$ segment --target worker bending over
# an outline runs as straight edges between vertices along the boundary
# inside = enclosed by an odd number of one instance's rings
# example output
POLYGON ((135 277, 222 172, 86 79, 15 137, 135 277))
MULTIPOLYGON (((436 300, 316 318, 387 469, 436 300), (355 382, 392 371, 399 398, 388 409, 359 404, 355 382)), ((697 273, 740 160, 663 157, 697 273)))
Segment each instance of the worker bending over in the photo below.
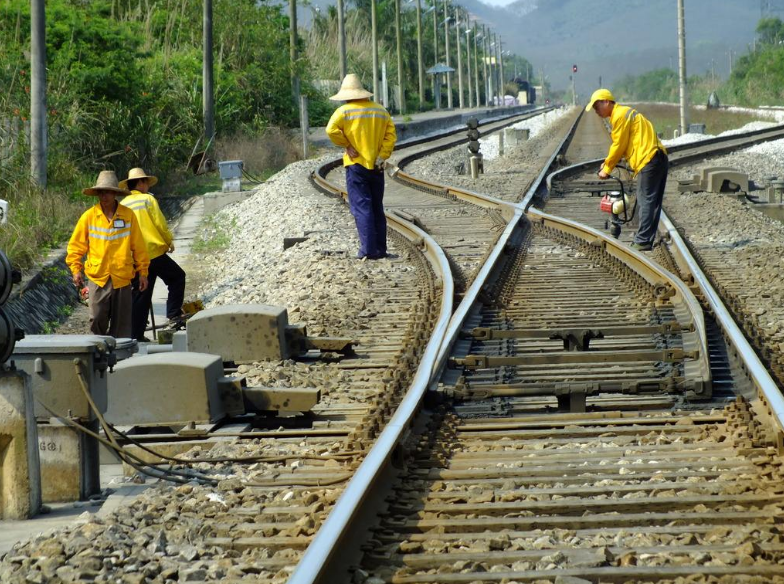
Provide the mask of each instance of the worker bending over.
POLYGON ((150 341, 144 335, 151 306, 154 287, 158 277, 162 278, 168 289, 166 314, 169 321, 167 328, 179 329, 184 323, 182 309, 184 298, 186 275, 182 268, 170 257, 165 254, 174 252, 173 237, 166 220, 155 197, 148 190, 159 181, 155 176, 147 175, 142 168, 134 168, 129 171, 128 179, 120 182, 120 187, 130 189, 131 193, 123 199, 123 204, 133 211, 138 221, 150 260, 148 286, 142 290, 137 280, 133 282, 132 317, 132 336, 139 341, 150 341))
POLYGON ((90 330, 93 334, 108 335, 118 338, 127 338, 131 336, 131 281, 137 275, 140 290, 147 289, 147 278, 150 261, 142 234, 133 212, 116 201, 117 195, 129 195, 128 191, 119 187, 115 171, 102 171, 99 175, 95 186, 83 190, 84 195, 97 196, 99 202, 81 215, 68 244, 66 262, 71 270, 74 284, 81 289, 84 284, 83 270, 88 280, 90 317, 90 330))
POLYGON ((346 169, 346 180, 350 211, 355 219, 360 242, 357 258, 379 259, 387 257, 386 222, 383 205, 384 185, 384 163, 392 153, 396 140, 396 131, 390 115, 385 108, 369 99, 373 94, 364 89, 357 75, 349 73, 343 81, 339 92, 329 99, 347 102, 335 111, 328 123, 326 133, 334 144, 345 149, 343 164, 346 169))
POLYGON ((633 108, 617 104, 611 92, 606 89, 598 89, 592 95, 586 111, 594 110, 601 118, 609 118, 612 128, 612 144, 598 176, 602 179, 607 179, 621 158, 625 158, 633 173, 637 177, 637 204, 639 208, 639 227, 634 237, 632 247, 645 252, 652 249, 661 213, 668 169, 668 159, 667 152, 659 139, 651 122, 633 108))

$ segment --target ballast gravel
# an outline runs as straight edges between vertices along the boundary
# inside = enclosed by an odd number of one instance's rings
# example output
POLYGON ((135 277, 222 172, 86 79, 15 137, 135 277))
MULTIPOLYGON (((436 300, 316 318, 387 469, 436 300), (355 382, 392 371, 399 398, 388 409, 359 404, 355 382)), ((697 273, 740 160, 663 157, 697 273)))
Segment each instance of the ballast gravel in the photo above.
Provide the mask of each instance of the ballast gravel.
MULTIPOLYGON (((443 184, 493 196, 508 201, 515 202, 521 199, 540 172, 542 167, 560 143, 566 130, 577 112, 576 108, 559 108, 520 122, 510 127, 530 129, 530 138, 513 146, 505 142, 504 155, 499 156, 499 132, 480 138, 480 150, 484 158, 484 172, 476 180, 470 177, 467 145, 461 145, 418 159, 406 167, 406 172, 443 184)), ((482 127, 480 123, 479 130, 481 135, 482 127)))

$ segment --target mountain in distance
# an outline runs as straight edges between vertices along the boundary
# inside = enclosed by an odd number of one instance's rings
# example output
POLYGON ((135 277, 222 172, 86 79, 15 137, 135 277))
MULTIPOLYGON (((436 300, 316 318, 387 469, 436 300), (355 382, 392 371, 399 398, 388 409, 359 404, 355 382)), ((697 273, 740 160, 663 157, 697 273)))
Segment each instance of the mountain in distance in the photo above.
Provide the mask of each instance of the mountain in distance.
MULTIPOLYGON (((578 99, 586 101, 591 91, 598 87, 600 75, 603 85, 611 88, 613 81, 627 74, 638 75, 654 69, 668 67, 678 68, 677 5, 676 0, 618 0, 609 4, 591 0, 518 0, 504 7, 494 7, 476 0, 462 0, 462 4, 475 16, 503 37, 503 48, 530 59, 537 71, 537 79, 544 65, 547 79, 554 89, 568 89, 573 63, 579 66, 575 80, 578 99)), ((684 0, 685 10, 687 73, 704 75, 713 72, 717 77, 727 78, 730 60, 748 51, 754 40, 756 26, 761 16, 759 3, 748 0, 684 0)))

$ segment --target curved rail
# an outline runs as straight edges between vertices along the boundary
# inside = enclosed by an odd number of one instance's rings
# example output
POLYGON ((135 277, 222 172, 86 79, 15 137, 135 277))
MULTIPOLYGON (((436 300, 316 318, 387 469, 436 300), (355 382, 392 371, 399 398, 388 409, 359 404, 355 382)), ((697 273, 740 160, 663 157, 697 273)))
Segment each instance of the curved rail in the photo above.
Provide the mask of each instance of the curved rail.
MULTIPOLYGON (((427 388, 433 366, 443 341, 453 306, 454 284, 446 255, 431 236, 416 226, 392 213, 385 213, 388 222, 392 228, 417 245, 441 278, 442 288, 442 303, 438 319, 411 385, 393 416, 376 440, 307 549, 289 580, 293 584, 304 584, 318 581, 329 573, 331 562, 341 560, 335 557, 340 542, 346 540, 362 513, 362 504, 371 488, 384 474, 391 462, 390 454, 398 446, 415 417, 427 388)), ((332 194, 347 198, 347 193, 326 179, 326 174, 340 164, 339 159, 323 166, 311 176, 318 187, 332 194)))
POLYGON ((681 279, 650 260, 643 254, 607 235, 595 229, 570 220, 548 214, 532 208, 527 211, 530 219, 558 229, 585 241, 596 247, 601 247, 605 253, 620 260, 654 287, 660 297, 666 297, 675 308, 675 316, 683 330, 684 350, 691 354, 691 360, 685 362, 685 368, 689 373, 687 377, 696 380, 694 386, 686 388, 698 395, 710 396, 711 386, 711 372, 705 321, 701 306, 688 287, 681 279))
POLYGON ((728 341, 745 365, 745 370, 778 426, 780 436, 784 434, 784 397, 773 379, 741 330, 691 253, 687 245, 665 212, 661 212, 661 223, 669 237, 671 243, 675 248, 694 282, 699 288, 714 314, 728 341))
MULTIPOLYGON (((726 338, 739 357, 759 397, 766 407, 778 429, 778 443, 784 447, 784 399, 780 390, 716 291, 692 255, 686 243, 663 211, 659 229, 667 234, 676 254, 679 265, 684 271, 688 272, 713 312, 726 338)), ((768 128, 670 147, 669 151, 676 155, 671 163, 678 164, 688 163, 707 154, 718 155, 763 142, 784 138, 784 124, 768 128)), ((604 159, 593 159, 565 167, 547 177, 547 190, 551 189, 553 180, 575 176, 597 167, 604 159)))

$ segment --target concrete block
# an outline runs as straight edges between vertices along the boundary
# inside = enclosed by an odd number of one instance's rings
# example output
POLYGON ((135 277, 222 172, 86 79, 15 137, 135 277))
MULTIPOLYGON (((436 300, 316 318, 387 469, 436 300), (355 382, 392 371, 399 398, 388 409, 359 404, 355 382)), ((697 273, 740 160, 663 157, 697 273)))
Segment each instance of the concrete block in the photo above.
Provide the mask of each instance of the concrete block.
MULTIPOLYGON (((67 502, 86 499, 91 495, 100 492, 100 479, 98 453, 98 443, 72 427, 60 424, 54 419, 50 423, 38 423, 38 441, 41 471, 42 498, 44 503, 67 502)), ((93 431, 98 431, 98 422, 87 423, 93 431)))
POLYGON ((716 170, 707 173, 705 188, 706 191, 714 193, 729 193, 740 192, 749 193, 749 180, 748 175, 736 170, 716 170))
POLYGON ((14 519, 27 519, 39 512, 41 505, 41 485, 37 429, 33 409, 33 398, 28 376, 20 372, 1 372, 0 377, 0 517, 5 520, 14 519))
POLYGON ((239 385, 225 378, 221 358, 214 354, 170 352, 143 356, 125 361, 118 365, 108 377, 108 407, 105 418, 110 423, 124 426, 145 425, 172 425, 215 422, 229 415, 243 413, 230 404, 242 403, 239 385))
POLYGON ((291 353, 286 340, 286 328, 288 324, 287 310, 282 307, 266 305, 229 305, 201 311, 186 322, 188 352, 210 353, 221 356, 224 361, 243 362, 287 358, 291 353))

